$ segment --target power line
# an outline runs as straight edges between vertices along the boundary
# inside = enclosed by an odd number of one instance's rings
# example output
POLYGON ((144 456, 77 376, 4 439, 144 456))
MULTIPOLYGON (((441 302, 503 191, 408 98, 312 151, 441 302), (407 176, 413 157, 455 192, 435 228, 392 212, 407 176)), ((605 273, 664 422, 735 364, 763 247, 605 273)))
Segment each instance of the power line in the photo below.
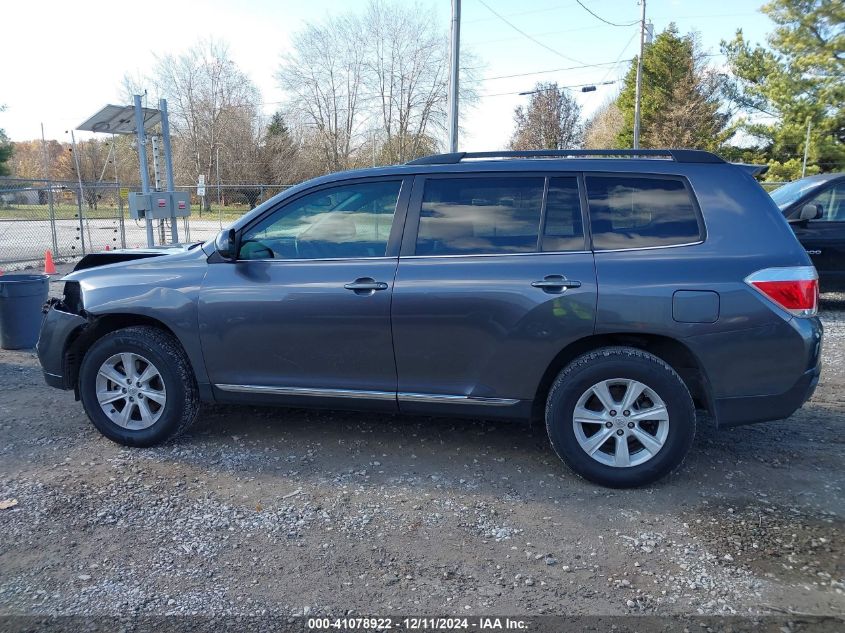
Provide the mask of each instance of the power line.
POLYGON ((580 64, 584 64, 585 62, 565 55, 541 42, 512 23, 493 9, 483 0, 479 0, 480 4, 481 4, 497 17, 513 29, 531 41, 549 51, 567 60, 580 64))
POLYGON ((603 22, 609 25, 619 27, 628 27, 637 24, 639 20, 628 23, 615 23, 607 20, 598 15, 581 2, 581 0, 576 0, 576 3, 589 13, 594 17, 603 22))
MULTIPOLYGON (((533 75, 542 74, 587 68, 601 67, 610 65, 613 66, 618 64, 620 61, 617 57, 617 60, 613 62, 608 62, 592 64, 586 64, 575 66, 566 67, 544 70, 534 71, 500 76, 488 77, 480 79, 479 81, 487 81, 503 79, 515 78, 533 75)), ((625 60, 623 61, 632 61, 633 57, 625 60)))
MULTIPOLYGON (((635 30, 628 41, 620 52, 615 63, 608 71, 605 75, 602 81, 606 81, 610 75, 610 74, 614 72, 621 62, 622 57, 632 42, 637 33, 635 30)), ((633 58, 626 60, 627 61, 633 61, 633 58)))
MULTIPOLYGON (((544 37, 576 32, 581 33, 592 30, 600 30, 608 28, 606 25, 599 24, 595 24, 590 26, 580 26, 576 28, 571 28, 567 29, 541 32, 530 34, 535 37, 544 37)), ((520 36, 480 40, 472 40, 468 42, 474 46, 520 40, 520 36)))

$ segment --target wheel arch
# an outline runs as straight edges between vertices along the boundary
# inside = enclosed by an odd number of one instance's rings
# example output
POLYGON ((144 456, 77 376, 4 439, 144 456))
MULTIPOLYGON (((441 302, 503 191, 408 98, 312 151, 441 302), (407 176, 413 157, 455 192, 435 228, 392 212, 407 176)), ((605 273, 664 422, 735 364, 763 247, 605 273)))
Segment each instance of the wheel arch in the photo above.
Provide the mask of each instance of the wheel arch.
POLYGON ((551 361, 544 372, 538 385, 532 405, 532 420, 539 420, 543 418, 547 396, 556 377, 572 361, 582 355, 600 348, 614 346, 628 346, 648 352, 660 358, 672 367, 679 375, 687 387, 697 408, 705 409, 715 419, 715 409, 712 398, 709 380, 703 367, 691 350, 679 340, 661 335, 633 333, 605 333, 582 338, 563 348, 551 361))
POLYGON ((80 368, 86 354, 93 344, 104 336, 115 331, 132 326, 148 326, 157 328, 173 336, 185 352, 195 377, 199 383, 198 367, 202 369, 202 362, 192 357, 191 350, 180 338, 176 332, 163 321, 146 315, 131 313, 108 313, 98 316, 88 315, 89 324, 76 330, 73 337, 67 341, 64 354, 65 384, 73 387, 76 399, 79 400, 79 392, 78 381, 80 368))

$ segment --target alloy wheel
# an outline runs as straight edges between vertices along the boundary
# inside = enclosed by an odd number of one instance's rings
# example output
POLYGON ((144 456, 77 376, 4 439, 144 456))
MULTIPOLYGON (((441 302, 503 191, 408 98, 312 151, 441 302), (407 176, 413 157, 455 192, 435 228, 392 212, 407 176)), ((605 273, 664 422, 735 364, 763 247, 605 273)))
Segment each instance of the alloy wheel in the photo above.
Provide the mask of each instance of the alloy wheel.
POLYGON ((656 392, 644 383, 632 379, 616 378, 601 381, 588 388, 577 401, 573 417, 574 432, 579 445, 591 458, 605 465, 622 468, 640 465, 653 458, 664 446, 669 432, 669 417, 666 405, 656 392))
POLYGON ((138 354, 126 352, 111 356, 103 362, 98 371, 96 382, 96 397, 105 415, 118 426, 132 430, 140 430, 148 428, 157 422, 164 410, 166 402, 166 390, 163 379, 158 369, 146 358, 138 354))

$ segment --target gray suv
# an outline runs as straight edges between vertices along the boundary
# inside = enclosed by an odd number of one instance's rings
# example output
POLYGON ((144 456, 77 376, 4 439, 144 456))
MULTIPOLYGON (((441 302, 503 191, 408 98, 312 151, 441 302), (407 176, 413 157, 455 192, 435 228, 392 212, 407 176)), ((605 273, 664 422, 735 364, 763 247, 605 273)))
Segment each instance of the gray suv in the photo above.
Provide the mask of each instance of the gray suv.
POLYGON ((788 417, 811 396, 819 378, 822 328, 817 316, 818 275, 780 211, 752 177, 757 167, 729 164, 711 153, 682 150, 461 153, 432 156, 404 165, 334 174, 300 184, 265 202, 207 243, 173 254, 137 253, 137 259, 79 270, 66 277, 64 297, 49 302, 37 350, 48 383, 75 392, 95 426, 109 439, 131 446, 151 446, 175 435, 194 422, 201 402, 358 409, 378 412, 544 421, 554 450, 576 473, 603 485, 623 487, 649 484, 681 464, 693 441, 698 408, 723 427, 788 417))

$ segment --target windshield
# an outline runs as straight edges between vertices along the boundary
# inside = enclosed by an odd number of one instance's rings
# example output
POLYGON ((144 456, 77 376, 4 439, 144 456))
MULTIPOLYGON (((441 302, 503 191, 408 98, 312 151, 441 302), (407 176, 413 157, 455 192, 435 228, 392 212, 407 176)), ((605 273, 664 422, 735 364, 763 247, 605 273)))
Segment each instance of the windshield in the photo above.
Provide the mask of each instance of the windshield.
POLYGON ((828 182, 826 179, 813 178, 813 179, 806 178, 795 181, 782 186, 770 193, 771 197, 779 208, 783 210, 797 200, 806 194, 828 182))

